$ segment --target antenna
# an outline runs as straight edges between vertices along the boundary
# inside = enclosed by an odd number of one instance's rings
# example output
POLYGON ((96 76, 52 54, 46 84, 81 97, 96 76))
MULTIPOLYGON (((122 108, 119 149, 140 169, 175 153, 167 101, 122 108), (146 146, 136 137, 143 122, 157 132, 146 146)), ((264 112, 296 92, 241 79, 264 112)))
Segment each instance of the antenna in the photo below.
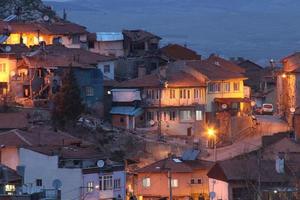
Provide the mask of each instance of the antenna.
POLYGON ((105 164, 106 163, 102 160, 98 160, 97 162, 97 166, 100 168, 103 168, 105 164))
POLYGON ((11 46, 7 46, 4 48, 5 52, 10 52, 12 50, 11 46))
POLYGON ((46 15, 44 17, 43 15, 43 20, 47 22, 51 19, 48 17, 50 16, 46 15))

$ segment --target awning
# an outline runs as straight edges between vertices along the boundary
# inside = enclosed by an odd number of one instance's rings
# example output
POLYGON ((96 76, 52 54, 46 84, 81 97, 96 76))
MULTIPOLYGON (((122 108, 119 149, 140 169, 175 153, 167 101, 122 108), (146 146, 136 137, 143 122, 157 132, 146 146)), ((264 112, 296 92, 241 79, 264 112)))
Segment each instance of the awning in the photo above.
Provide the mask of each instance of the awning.
POLYGON ((126 115, 133 116, 138 116, 142 114, 143 113, 143 109, 142 108, 138 108, 127 106, 115 106, 117 107, 112 107, 111 112, 110 110, 110 114, 126 115))
POLYGON ((242 102, 249 103, 252 101, 248 98, 216 98, 215 97, 214 102, 221 103, 229 104, 232 103, 238 103, 242 102))

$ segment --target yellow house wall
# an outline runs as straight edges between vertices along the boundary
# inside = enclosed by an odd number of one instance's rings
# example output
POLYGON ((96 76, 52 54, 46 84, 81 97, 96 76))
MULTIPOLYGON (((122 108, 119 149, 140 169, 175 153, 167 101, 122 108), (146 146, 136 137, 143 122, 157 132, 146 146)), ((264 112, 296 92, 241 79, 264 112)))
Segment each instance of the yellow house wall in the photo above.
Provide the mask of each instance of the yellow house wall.
POLYGON ((243 98, 245 97, 244 92, 244 83, 242 79, 231 79, 233 80, 217 81, 210 82, 212 83, 217 82, 215 83, 220 82, 221 84, 221 91, 216 93, 209 92, 209 90, 207 90, 207 107, 206 112, 212 112, 212 105, 214 101, 215 98, 243 98), (230 82, 230 91, 228 92, 224 92, 224 83, 228 83, 226 82, 230 82), (233 87, 234 82, 239 82, 239 91, 234 91, 234 85, 233 87))
POLYGON ((0 64, 4 63, 6 67, 6 71, 5 72, 1 72, 0 70, 0 82, 7 82, 8 84, 8 91, 10 88, 10 83, 9 85, 10 80, 10 76, 12 71, 16 72, 16 62, 18 62, 14 59, 4 58, 0 58, 0 64))

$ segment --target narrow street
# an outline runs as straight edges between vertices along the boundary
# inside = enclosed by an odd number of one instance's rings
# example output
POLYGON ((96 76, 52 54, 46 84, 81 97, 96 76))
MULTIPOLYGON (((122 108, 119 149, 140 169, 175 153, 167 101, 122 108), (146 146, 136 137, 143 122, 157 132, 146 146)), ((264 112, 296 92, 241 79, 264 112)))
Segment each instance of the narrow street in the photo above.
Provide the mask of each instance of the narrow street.
MULTIPOLYGON (((257 118, 258 126, 255 135, 250 135, 236 142, 231 145, 217 149, 217 160, 224 160, 230 158, 249 152, 253 151, 257 149, 261 146, 262 142, 261 138, 264 136, 268 135, 272 135, 279 132, 284 132, 289 130, 287 123, 276 116, 268 115, 258 115, 257 118)), ((214 150, 212 149, 207 149, 207 151, 209 155, 208 157, 204 157, 203 159, 211 161, 215 160, 214 159, 214 150)))

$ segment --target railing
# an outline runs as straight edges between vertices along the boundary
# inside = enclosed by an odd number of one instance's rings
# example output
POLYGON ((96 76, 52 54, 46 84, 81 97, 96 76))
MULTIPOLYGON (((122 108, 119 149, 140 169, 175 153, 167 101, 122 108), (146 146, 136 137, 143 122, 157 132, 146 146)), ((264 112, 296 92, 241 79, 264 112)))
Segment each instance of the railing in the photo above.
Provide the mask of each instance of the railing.
POLYGON ((29 195, 0 195, 0 200, 31 200, 31 196, 29 195))

